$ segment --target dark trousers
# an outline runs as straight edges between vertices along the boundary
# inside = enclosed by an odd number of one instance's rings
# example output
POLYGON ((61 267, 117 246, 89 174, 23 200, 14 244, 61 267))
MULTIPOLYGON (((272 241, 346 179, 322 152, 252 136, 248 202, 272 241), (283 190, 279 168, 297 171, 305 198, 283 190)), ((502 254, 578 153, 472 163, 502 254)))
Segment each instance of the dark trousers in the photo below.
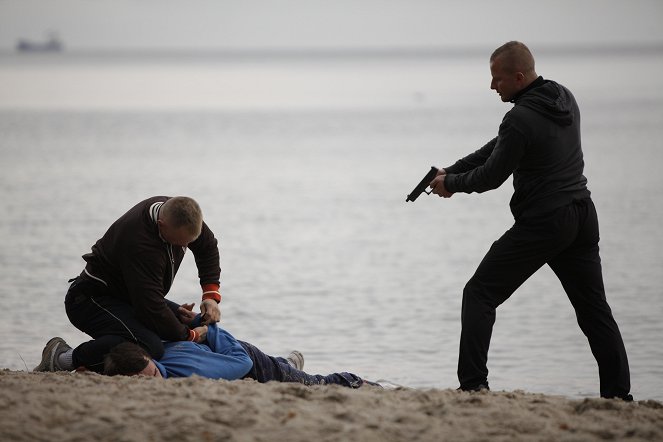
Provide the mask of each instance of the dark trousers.
POLYGON ((600 393, 602 397, 624 397, 630 391, 630 378, 627 356, 621 335, 605 296, 599 252, 599 229, 596 211, 592 199, 585 199, 558 209, 541 217, 518 220, 503 236, 494 243, 465 287, 463 294, 461 319, 462 323, 458 369, 458 376, 462 389, 471 389, 481 384, 487 384, 487 358, 496 308, 510 297, 512 293, 544 264, 548 264, 559 279, 576 313, 577 321, 582 331, 588 339, 591 350, 598 364, 600 381, 600 393))
POLYGON ((239 340, 253 362, 253 367, 245 377, 263 383, 271 381, 286 382, 294 382, 301 383, 305 385, 314 385, 337 384, 352 388, 358 388, 363 384, 363 380, 359 377, 350 373, 334 373, 326 376, 320 375, 311 375, 306 373, 291 366, 285 358, 269 356, 251 344, 239 340))
MULTIPOLYGON (((75 367, 83 366, 98 373, 103 373, 103 359, 110 349, 120 343, 127 341, 133 342, 144 348, 153 358, 158 360, 163 354, 164 350, 163 344, 158 335, 143 325, 135 316, 134 310, 131 305, 112 296, 107 287, 103 283, 84 277, 77 277, 71 284, 65 299, 65 309, 70 322, 83 332, 90 336, 94 339, 84 343, 75 348, 73 352, 73 362, 75 367)), ((166 300, 172 308, 176 310, 178 306, 170 301, 166 300)))

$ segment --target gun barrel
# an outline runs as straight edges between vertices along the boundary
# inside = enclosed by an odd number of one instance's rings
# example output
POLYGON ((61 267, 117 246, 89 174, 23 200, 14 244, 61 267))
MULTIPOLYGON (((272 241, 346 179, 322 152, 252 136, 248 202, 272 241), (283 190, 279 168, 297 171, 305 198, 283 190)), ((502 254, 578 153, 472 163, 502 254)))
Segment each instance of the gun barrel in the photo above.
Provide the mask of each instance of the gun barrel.
POLYGON ((414 189, 406 198, 406 202, 410 201, 414 202, 419 196, 428 186, 432 180, 436 177, 438 170, 437 168, 432 166, 431 169, 414 189))

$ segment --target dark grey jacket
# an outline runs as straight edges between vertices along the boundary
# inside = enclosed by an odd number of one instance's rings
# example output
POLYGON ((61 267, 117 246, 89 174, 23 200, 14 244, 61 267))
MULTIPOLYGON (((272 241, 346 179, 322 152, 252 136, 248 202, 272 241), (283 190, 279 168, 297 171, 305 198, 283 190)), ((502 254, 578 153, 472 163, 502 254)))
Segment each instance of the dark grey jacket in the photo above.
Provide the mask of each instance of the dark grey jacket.
POLYGON ((584 164, 580 132, 580 113, 575 99, 570 91, 556 82, 540 77, 513 99, 515 105, 504 117, 496 137, 480 149, 446 168, 445 186, 449 192, 482 192, 497 188, 513 173, 514 192, 510 204, 515 219, 544 214, 574 201, 590 197, 586 179, 583 174, 584 164))

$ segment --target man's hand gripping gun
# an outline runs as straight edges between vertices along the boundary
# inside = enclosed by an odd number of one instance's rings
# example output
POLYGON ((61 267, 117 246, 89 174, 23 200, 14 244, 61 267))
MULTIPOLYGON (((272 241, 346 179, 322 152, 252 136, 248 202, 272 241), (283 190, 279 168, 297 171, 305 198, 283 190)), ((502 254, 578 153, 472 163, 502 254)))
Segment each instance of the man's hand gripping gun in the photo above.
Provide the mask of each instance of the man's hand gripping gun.
POLYGON ((421 194, 423 192, 430 195, 433 191, 426 191, 426 189, 437 175, 438 169, 432 166, 431 169, 426 175, 414 189, 406 198, 406 202, 410 201, 414 202, 421 194))

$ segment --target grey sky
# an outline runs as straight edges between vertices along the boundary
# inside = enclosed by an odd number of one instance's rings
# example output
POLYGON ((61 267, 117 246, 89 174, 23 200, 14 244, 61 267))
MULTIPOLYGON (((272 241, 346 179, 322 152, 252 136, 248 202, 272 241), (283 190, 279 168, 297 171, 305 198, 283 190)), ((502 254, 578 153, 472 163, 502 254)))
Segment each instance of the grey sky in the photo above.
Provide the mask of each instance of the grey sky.
POLYGON ((616 44, 663 43, 663 0, 559 0, 555 1, 491 0, 262 0, 0 0, 0 50, 12 49, 19 37, 41 40, 49 30, 56 31, 69 49, 93 49, 151 48, 172 49, 287 48, 341 48, 492 46, 507 40, 518 39, 533 45, 616 44))

